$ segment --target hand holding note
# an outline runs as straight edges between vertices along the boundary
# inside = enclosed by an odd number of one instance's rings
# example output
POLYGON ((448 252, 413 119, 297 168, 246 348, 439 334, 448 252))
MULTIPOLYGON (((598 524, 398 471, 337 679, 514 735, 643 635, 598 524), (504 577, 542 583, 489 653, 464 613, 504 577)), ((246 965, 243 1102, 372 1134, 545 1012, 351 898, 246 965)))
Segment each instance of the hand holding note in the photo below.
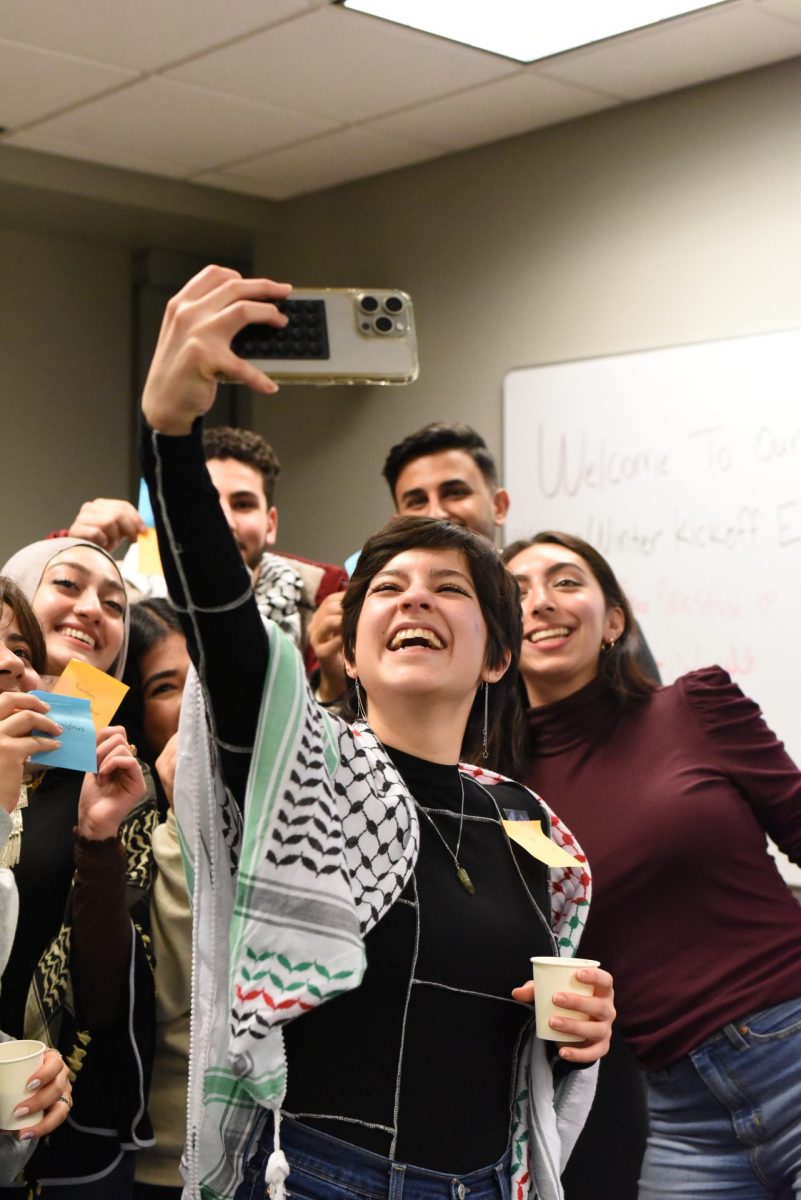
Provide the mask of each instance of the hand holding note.
POLYGON ((33 693, 5 692, 0 695, 0 806, 10 813, 19 801, 25 761, 35 753, 49 747, 54 750, 61 744, 56 740, 62 732, 62 727, 48 715, 49 706, 45 700, 33 693))
POLYGON ((146 788, 141 768, 133 754, 124 727, 116 726, 102 730, 97 738, 97 773, 87 773, 80 793, 78 817, 78 831, 80 836, 92 840, 103 840, 117 835, 120 825, 127 815, 145 796, 146 788))

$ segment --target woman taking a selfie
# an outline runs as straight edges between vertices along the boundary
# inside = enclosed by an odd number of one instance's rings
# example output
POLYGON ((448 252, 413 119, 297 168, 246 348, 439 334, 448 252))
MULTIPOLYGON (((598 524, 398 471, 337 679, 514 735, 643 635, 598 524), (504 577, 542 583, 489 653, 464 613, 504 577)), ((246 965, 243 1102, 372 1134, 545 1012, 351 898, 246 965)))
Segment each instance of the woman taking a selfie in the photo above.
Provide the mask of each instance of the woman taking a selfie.
MULTIPOLYGON (((74 1105, 64 1125, 39 1147, 26 1170, 42 1186, 42 1194, 70 1200, 118 1200, 130 1191, 135 1150, 151 1136, 145 1106, 152 1048, 153 1006, 152 974, 146 949, 151 852, 149 835, 156 809, 141 804, 147 794, 142 774, 122 726, 112 726, 97 734, 98 772, 87 774, 54 766, 33 777, 17 810, 18 834, 10 863, 19 893, 19 921, 0 995, 0 1027, 13 1036, 37 1038, 60 1049, 75 1076, 74 1105)), ((115 561, 96 546, 69 537, 38 542, 16 553, 3 568, 29 600, 44 633, 47 673, 59 674, 73 657, 112 674, 121 675, 128 635, 127 599, 115 561)), ((25 1184, 0 1191, 0 1197, 23 1196, 25 1184)))
MULTIPOLYGON (((171 596, 183 618, 208 705, 190 677, 181 716, 175 804, 193 860, 196 958, 186 1177, 191 1195, 254 1197, 280 1194, 289 1164, 289 1194, 344 1197, 371 1192, 427 1196, 506 1197, 513 1182, 521 1199, 536 1185, 541 1198, 561 1196, 560 1164, 585 1110, 579 1095, 592 1087, 592 1073, 579 1069, 605 1052, 613 1014, 610 976, 600 968, 585 971, 595 994, 570 1001, 582 1017, 561 1022, 581 1039, 551 1058, 531 1034, 531 984, 517 990, 532 954, 572 953, 586 910, 588 877, 581 866, 551 869, 510 842, 501 821, 523 818, 550 824, 549 813, 533 794, 508 781, 457 765, 466 726, 499 703, 520 648, 516 591, 491 547, 460 527, 417 519, 396 521, 367 542, 344 602, 345 657, 366 717, 349 725, 314 704, 297 651, 278 629, 262 626, 247 576, 203 464, 199 419, 213 405, 215 379, 224 375, 269 393, 274 385, 229 351, 231 336, 248 320, 283 323, 266 299, 286 295, 284 286, 209 267, 169 303, 144 397, 143 454, 171 596), (554 1082, 566 1124, 557 1129, 554 1082)), ((570 840, 554 820, 553 840, 570 840)))
POLYGON ((636 664, 636 633, 629 604, 608 563, 590 544, 568 534, 545 532, 506 548, 504 559, 521 586, 524 634, 520 665, 528 703, 521 777, 554 799, 580 839, 593 867, 594 897, 582 952, 600 957, 615 975, 619 1026, 647 1074, 650 1134, 640 1181, 641 1200, 706 1196, 766 1200, 801 1187, 801 911, 765 847, 767 833, 794 862, 801 862, 801 774, 755 706, 718 666, 690 672, 668 687, 655 688, 636 664))

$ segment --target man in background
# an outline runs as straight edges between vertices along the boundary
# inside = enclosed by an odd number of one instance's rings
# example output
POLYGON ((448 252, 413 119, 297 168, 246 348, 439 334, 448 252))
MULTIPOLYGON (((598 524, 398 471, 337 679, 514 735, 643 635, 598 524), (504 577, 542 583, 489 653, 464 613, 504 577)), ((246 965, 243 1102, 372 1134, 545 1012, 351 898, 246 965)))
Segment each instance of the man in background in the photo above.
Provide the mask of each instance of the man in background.
MULTIPOLYGON (((210 477, 219 495, 220 503, 245 564, 251 571, 256 599, 262 612, 282 626, 305 652, 308 669, 315 665, 308 647, 308 626, 315 609, 325 597, 343 587, 348 578, 344 568, 272 551, 278 532, 278 511, 274 503, 275 484, 281 468, 276 452, 261 436, 250 430, 221 426, 204 429, 203 446, 210 477)), ((148 528, 136 508, 126 500, 100 498, 84 503, 67 533, 96 543, 111 553, 125 538, 134 542, 148 528)), ((165 594, 163 577, 143 576, 136 570, 136 549, 133 545, 126 558, 125 576, 142 595, 165 594)))
MULTIPOLYGON (((382 470, 393 498, 396 514, 438 518, 460 524, 494 543, 498 529, 505 523, 510 501, 508 493, 499 484, 496 464, 483 438, 467 424, 433 422, 405 438, 390 449, 382 470)), ((325 705, 336 704, 346 688, 341 656, 341 596, 332 595, 320 605, 311 622, 309 632, 310 642, 321 665, 316 698, 325 705)))

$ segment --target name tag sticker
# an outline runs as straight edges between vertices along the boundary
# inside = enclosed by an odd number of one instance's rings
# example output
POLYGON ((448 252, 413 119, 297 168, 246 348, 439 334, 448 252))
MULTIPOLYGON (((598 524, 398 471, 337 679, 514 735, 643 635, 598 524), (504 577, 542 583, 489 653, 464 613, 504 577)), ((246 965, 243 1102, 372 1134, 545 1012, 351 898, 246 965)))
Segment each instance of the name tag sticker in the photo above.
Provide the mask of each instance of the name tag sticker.
MULTIPOLYGON (((31 755, 31 762, 50 767, 57 766, 86 773, 97 771, 96 736, 89 700, 35 690, 30 692, 50 705, 49 717, 64 727, 58 739, 62 745, 53 751, 41 751, 31 755)), ((51 736, 39 731, 33 731, 40 736, 51 736)))
POLYGON ((544 834, 541 821, 503 820, 502 824, 510 840, 515 842, 541 863, 554 867, 570 866, 575 867, 582 867, 578 860, 544 834))
POLYGON ((129 688, 118 680, 89 664, 73 658, 68 664, 54 686, 52 694, 75 697, 89 701, 95 729, 98 732, 110 724, 112 719, 129 688))

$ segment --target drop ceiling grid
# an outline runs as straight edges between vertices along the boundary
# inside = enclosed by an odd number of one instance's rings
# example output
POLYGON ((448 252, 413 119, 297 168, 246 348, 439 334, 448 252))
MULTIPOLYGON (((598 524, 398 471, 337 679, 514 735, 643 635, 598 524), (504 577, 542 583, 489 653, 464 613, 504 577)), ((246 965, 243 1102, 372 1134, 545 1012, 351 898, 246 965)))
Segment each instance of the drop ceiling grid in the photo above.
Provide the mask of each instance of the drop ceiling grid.
POLYGON ((0 48, 0 123, 6 123, 6 144, 279 199, 377 173, 801 53, 801 0, 738 0, 528 66, 332 6, 325 0, 183 0, 140 0, 134 10, 127 0, 3 0, 0 48))

